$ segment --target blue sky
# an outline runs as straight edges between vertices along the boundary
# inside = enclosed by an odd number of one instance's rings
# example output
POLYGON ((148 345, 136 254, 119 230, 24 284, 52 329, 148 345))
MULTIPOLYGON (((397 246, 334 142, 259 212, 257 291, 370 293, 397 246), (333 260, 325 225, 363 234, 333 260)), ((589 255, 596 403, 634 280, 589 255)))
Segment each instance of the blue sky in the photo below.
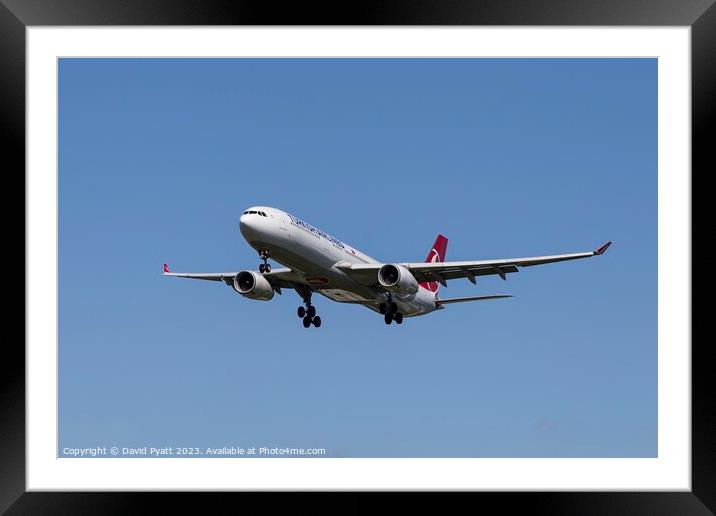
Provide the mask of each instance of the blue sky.
POLYGON ((59 66, 59 445, 63 447, 118 446, 281 446, 326 448, 331 457, 648 457, 657 455, 657 61, 653 59, 495 59, 210 60, 62 59, 59 66), (291 290, 267 303, 246 300, 222 284, 161 277, 163 261, 179 271, 230 271, 256 267, 260 260, 237 231, 239 214, 258 203, 283 209, 383 261, 422 261, 438 231, 449 237, 448 260, 503 258, 590 250, 610 239, 615 243, 602 258, 524 269, 504 282, 498 277, 450 282, 442 297, 510 293, 513 299, 450 306, 445 310, 388 327, 376 312, 315 297, 323 327, 304 329, 295 314, 301 298, 291 290))

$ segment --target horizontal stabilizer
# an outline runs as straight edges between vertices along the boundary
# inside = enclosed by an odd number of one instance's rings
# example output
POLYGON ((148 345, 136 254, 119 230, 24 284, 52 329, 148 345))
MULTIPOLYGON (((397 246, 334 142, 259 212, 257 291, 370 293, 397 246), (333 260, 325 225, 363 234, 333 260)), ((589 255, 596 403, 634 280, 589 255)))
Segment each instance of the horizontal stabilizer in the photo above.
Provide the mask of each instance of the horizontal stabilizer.
POLYGON ((468 297, 456 298, 444 299, 440 299, 436 300, 437 306, 453 303, 466 302, 471 301, 488 300, 506 298, 514 297, 511 295, 485 295, 487 296, 468 297))

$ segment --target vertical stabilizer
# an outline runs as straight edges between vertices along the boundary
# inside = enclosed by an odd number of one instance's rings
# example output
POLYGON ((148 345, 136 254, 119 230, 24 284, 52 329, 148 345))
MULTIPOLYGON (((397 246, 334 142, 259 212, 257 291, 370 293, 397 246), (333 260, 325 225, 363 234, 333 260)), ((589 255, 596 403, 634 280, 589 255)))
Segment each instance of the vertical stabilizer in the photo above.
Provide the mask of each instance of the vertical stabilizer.
MULTIPOLYGON (((426 263, 433 263, 445 261, 448 239, 440 233, 434 243, 425 260, 426 263)), ((440 283, 436 281, 431 282, 426 282, 420 283, 420 286, 436 294, 440 288, 440 283)))

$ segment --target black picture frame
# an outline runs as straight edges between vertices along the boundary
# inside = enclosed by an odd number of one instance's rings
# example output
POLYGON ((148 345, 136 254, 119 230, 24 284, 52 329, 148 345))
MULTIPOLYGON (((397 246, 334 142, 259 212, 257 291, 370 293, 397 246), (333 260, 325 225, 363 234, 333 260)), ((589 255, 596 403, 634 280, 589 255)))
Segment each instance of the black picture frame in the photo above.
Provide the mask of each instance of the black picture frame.
MULTIPOLYGON (((713 154, 715 141, 709 126, 716 113, 716 7, 713 0, 663 0, 657 3, 644 0, 540 0, 532 2, 520 0, 446 0, 359 2, 334 3, 329 5, 297 3, 280 6, 239 1, 148 0, 144 2, 97 0, 0 0, 0 115, 6 179, 25 177, 25 28, 31 26, 98 25, 466 25, 691 26, 692 55, 692 177, 716 170, 713 154)), ((25 343, 6 334, 3 346, 0 400, 0 510, 12 514, 142 513, 150 501, 162 503, 163 510, 201 508, 202 512, 223 512, 235 507, 236 497, 264 504, 266 496, 272 496, 271 504, 287 504, 293 510, 328 508, 332 512, 354 512, 383 501, 375 500, 376 494, 344 493, 322 494, 318 504, 315 494, 199 493, 94 493, 26 492, 25 431, 25 343)), ((692 492, 490 493, 458 493, 461 503, 499 505, 501 511, 517 510, 553 514, 712 514, 716 509, 716 406, 713 397, 715 382, 708 356, 709 341, 692 339, 692 492)), ((424 509, 435 503, 444 511, 445 498, 427 500, 422 493, 402 502, 424 509)), ((17 219, 17 208, 5 202, 5 222, 17 219)), ((42 273, 25 269, 25 275, 42 273)))

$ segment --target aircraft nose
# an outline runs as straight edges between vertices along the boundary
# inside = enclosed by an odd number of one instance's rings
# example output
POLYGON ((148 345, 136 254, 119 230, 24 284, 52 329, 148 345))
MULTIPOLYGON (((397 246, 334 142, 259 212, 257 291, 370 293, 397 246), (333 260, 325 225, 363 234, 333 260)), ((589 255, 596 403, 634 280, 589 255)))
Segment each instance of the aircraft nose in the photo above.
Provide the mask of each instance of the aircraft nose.
POLYGON ((256 233, 257 227, 257 218, 255 215, 247 214, 242 214, 239 221, 240 231, 244 237, 248 240, 253 237, 256 233))

